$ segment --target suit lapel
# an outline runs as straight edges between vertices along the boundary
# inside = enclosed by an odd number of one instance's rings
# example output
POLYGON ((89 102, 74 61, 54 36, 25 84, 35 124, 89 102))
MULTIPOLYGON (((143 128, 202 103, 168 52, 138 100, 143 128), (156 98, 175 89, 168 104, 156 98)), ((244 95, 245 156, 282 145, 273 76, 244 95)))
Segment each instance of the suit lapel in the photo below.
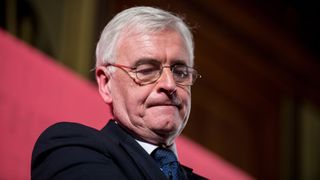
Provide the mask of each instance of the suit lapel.
POLYGON ((204 177, 197 174, 193 173, 193 169, 190 168, 185 166, 181 165, 184 176, 188 178, 185 179, 194 180, 206 180, 208 179, 204 177))
MULTIPOLYGON (((135 141, 133 137, 118 125, 111 119, 108 124, 101 130, 102 135, 113 141, 117 147, 113 148, 122 148, 114 151, 118 151, 118 155, 125 159, 123 163, 134 163, 139 170, 140 170, 141 174, 137 174, 138 172, 133 169, 126 169, 126 171, 130 171, 129 175, 130 174, 134 176, 134 174, 143 176, 147 179, 156 180, 167 180, 167 179, 151 156, 135 141), (123 151, 123 153, 119 154, 119 151, 123 151), (123 157, 127 154, 128 158, 123 157), (132 162, 129 162, 131 158, 132 162)), ((207 179, 205 178, 193 173, 191 169, 185 166, 182 166, 182 171, 186 179, 194 180, 192 179, 207 179)), ((132 178, 137 178, 136 176, 132 178)))
POLYGON ((146 179, 155 179, 160 180, 158 179, 163 179, 165 180, 166 178, 162 172, 161 171, 159 167, 152 158, 139 144, 135 142, 131 142, 129 139, 126 143, 121 143, 122 147, 126 150, 129 155, 141 170, 146 177, 146 179))
POLYGON ((159 167, 150 155, 134 140, 134 138, 112 120, 110 120, 108 124, 101 130, 103 136, 107 136, 113 140, 116 144, 118 144, 120 148, 124 150, 131 160, 135 163, 138 168, 142 173, 146 179, 161 180, 161 179, 166 180, 165 176, 161 171, 159 167))

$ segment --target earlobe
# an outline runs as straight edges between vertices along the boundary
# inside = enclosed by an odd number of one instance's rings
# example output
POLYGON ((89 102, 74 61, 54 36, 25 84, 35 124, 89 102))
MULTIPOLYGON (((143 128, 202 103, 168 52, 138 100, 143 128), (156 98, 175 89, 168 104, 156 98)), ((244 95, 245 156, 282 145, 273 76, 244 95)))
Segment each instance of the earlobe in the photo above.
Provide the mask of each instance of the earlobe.
POLYGON ((107 73, 105 67, 97 67, 95 73, 96 79, 98 86, 99 92, 101 96, 105 103, 109 104, 112 103, 112 98, 109 86, 108 87, 108 83, 110 83, 110 74, 107 73))

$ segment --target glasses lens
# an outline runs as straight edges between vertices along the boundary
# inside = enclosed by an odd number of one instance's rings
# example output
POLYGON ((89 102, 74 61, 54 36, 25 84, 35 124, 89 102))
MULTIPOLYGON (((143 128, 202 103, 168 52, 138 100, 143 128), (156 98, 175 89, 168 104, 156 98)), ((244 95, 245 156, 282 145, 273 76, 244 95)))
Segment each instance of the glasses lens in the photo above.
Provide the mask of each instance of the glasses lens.
POLYGON ((141 81, 143 82, 147 82, 155 80, 159 76, 160 68, 160 67, 154 64, 142 64, 138 66, 137 66, 135 70, 137 78, 141 81))
POLYGON ((195 70, 185 65, 177 65, 173 67, 172 71, 174 75, 174 77, 177 83, 184 85, 193 85, 194 77, 198 76, 195 74, 197 74, 195 70))
MULTIPOLYGON (((138 82, 144 84, 152 83, 156 81, 160 77, 162 68, 160 64, 147 63, 145 64, 141 64, 135 67, 135 71, 138 82)), ((196 70, 185 65, 175 65, 170 67, 173 74, 174 80, 175 80, 177 84, 184 85, 188 85, 186 86, 192 85, 199 76, 196 70)))

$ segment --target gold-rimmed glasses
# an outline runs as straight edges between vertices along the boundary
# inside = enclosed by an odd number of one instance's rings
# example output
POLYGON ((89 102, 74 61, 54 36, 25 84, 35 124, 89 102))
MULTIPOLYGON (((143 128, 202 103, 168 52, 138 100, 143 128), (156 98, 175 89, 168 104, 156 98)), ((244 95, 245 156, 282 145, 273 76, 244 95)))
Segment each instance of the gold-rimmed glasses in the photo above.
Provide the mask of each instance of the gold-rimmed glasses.
POLYGON ((150 84, 156 82, 160 77, 162 73, 164 68, 170 68, 171 71, 173 75, 173 78, 177 84, 185 86, 190 86, 194 84, 197 78, 201 78, 201 76, 195 69, 184 64, 176 64, 164 66, 160 64, 156 63, 145 63, 137 65, 133 67, 130 67, 125 65, 117 64, 112 64, 110 63, 105 65, 107 67, 111 66, 116 67, 122 70, 128 74, 137 84, 142 85, 150 84))

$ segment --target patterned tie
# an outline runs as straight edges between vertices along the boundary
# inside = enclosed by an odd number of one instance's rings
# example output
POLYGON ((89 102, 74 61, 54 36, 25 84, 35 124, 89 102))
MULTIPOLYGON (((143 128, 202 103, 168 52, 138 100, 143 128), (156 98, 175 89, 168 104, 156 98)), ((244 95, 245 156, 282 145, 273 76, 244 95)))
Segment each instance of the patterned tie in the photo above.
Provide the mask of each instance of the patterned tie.
POLYGON ((151 156, 155 159, 157 163, 160 167, 162 171, 166 176, 168 179, 173 180, 177 180, 181 179, 180 177, 179 164, 175 155, 171 150, 164 148, 158 148, 152 152, 151 156))

